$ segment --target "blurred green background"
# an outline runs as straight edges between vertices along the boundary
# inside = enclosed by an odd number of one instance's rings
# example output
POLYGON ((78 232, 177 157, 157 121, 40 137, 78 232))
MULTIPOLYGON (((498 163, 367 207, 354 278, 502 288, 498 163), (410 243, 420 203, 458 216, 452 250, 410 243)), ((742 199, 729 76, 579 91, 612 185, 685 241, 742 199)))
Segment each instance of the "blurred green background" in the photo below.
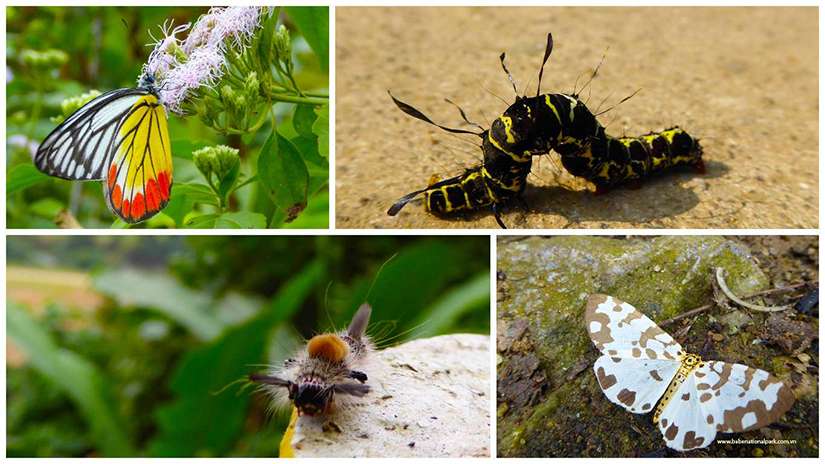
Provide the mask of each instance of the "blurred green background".
MULTIPOLYGON (((67 208, 84 228, 124 227, 122 222, 115 222, 105 203, 101 182, 74 182, 45 177, 34 168, 31 158, 38 145, 58 125, 50 119, 61 114, 61 102, 94 89, 104 92, 115 88, 134 87, 155 40, 161 37, 160 26, 169 21, 176 25, 195 21, 209 7, 6 7, 6 113, 7 225, 11 228, 55 228, 55 216, 67 208), (65 62, 55 58, 55 64, 32 65, 26 58, 32 54, 64 54, 65 62)), ((256 174, 257 153, 272 130, 269 122, 253 134, 224 136, 205 126, 198 118, 170 115, 169 128, 173 156, 175 184, 203 183, 203 178, 192 162, 192 152, 205 146, 223 144, 240 149, 242 174, 256 174)), ((325 44, 328 27, 327 8, 282 8, 280 22, 289 29, 292 40, 296 80, 302 89, 328 95, 327 49, 316 55, 294 20, 298 17, 316 41, 325 44)), ((303 152, 310 175, 308 208, 292 223, 273 225, 294 228, 328 228, 328 161, 303 152)), ((258 181, 235 192, 231 205, 234 211, 252 211, 270 216, 272 206, 258 181)), ((192 210, 192 205, 173 189, 171 202, 158 217, 140 225, 151 227, 181 226, 184 214, 192 210)), ((296 105, 280 103, 274 105, 279 133, 294 141, 297 135, 292 123, 296 105)))
POLYGON ((489 237, 417 237, 135 236, 10 236, 7 240, 7 456, 274 456, 289 412, 268 416, 266 397, 238 384, 223 387, 268 363, 278 363, 300 347, 302 339, 334 327, 342 328, 365 298, 374 306, 370 333, 386 346, 414 338, 457 332, 489 333, 489 237))

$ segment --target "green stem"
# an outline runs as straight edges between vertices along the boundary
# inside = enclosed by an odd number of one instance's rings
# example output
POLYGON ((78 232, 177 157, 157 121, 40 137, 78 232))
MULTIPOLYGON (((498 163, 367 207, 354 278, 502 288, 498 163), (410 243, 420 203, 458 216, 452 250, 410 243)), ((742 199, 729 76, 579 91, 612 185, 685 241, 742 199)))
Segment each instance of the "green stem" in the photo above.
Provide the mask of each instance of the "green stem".
POLYGON ((270 95, 270 99, 274 102, 281 102, 294 103, 318 106, 325 105, 329 102, 328 98, 311 97, 305 96, 303 97, 294 95, 290 95, 274 94, 275 95, 270 95))
POLYGON ((235 186, 230 192, 230 195, 241 188, 257 180, 258 177, 257 174, 255 175, 235 186))

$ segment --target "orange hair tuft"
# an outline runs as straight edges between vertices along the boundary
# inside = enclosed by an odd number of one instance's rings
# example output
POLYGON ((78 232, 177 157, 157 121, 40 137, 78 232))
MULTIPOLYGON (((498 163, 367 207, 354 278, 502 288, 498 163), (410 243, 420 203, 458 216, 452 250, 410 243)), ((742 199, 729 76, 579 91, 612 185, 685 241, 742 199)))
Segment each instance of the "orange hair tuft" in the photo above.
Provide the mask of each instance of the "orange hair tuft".
POLYGON ((342 362, 347 355, 349 351, 347 343, 335 334, 322 334, 317 335, 310 339, 307 345, 307 351, 310 357, 315 358, 321 358, 333 362, 342 362))

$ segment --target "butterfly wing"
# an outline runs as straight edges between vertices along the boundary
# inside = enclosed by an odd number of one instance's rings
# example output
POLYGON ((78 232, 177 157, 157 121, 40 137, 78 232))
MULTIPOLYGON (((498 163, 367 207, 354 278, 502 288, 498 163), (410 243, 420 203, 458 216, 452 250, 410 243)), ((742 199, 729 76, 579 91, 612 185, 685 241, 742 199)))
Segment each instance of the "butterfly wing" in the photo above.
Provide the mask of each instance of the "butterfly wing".
POLYGON ((140 89, 121 89, 108 92, 93 99, 74 113, 50 133, 39 147, 33 158, 35 166, 41 171, 52 176, 70 180, 102 180, 106 175, 106 167, 111 157, 111 151, 120 122, 129 112, 136 101, 148 92, 140 89))
POLYGON ((118 128, 112 156, 108 166, 104 191, 110 209, 125 221, 131 223, 139 222, 149 218, 161 210, 169 201, 172 182, 172 162, 167 120, 165 110, 154 94, 146 94, 139 97, 130 107, 118 128))
POLYGON ((608 399, 634 413, 645 413, 650 411, 667 388, 680 365, 679 356, 682 351, 681 346, 653 322, 631 305, 606 295, 591 295, 586 305, 585 318, 588 333, 594 345, 603 353, 593 366, 600 386, 608 399))
POLYGON ((713 441, 717 432, 729 433, 758 429, 778 420, 792 405, 795 399, 792 391, 786 384, 762 370, 742 365, 710 360, 701 364, 687 377, 663 411, 658 424, 669 447, 681 451, 705 447, 713 441))

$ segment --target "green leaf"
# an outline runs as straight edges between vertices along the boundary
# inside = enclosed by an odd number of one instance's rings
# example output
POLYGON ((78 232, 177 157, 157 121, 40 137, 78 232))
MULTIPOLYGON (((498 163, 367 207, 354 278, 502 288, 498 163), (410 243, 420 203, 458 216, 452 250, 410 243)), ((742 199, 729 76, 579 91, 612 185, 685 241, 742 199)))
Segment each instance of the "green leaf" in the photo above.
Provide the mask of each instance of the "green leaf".
POLYGON ((54 220, 60 211, 65 210, 65 205, 64 203, 53 198, 47 198, 49 197, 33 202, 30 206, 30 210, 34 214, 47 219, 54 220))
POLYGON ((313 129, 313 125, 317 117, 314 107, 310 105, 297 104, 296 107, 293 118, 293 126, 297 134, 304 136, 309 136, 314 137, 313 129))
POLYGON ((485 271, 459 285, 452 286, 449 292, 443 295, 422 313, 427 317, 419 319, 420 330, 415 332, 415 337, 420 338, 432 336, 443 333, 455 326, 457 321, 465 314, 470 312, 481 306, 489 306, 490 292, 490 273, 485 271))
POLYGON ((312 127, 313 132, 316 134, 318 142, 318 150, 319 154, 328 160, 329 158, 329 105, 325 105, 315 110, 318 116, 312 127))
MULTIPOLYGON (((232 447, 243 429, 247 416, 248 394, 237 394, 234 388, 215 394, 237 379, 245 379, 250 372, 250 366, 260 363, 264 360, 271 331, 294 314, 321 280, 324 270, 320 262, 316 261, 307 266, 281 288, 269 305, 257 316, 245 323, 234 327, 212 342, 188 353, 179 363, 172 378, 171 388, 175 395, 174 402, 160 408, 157 414, 159 431, 149 447, 149 453, 154 456, 174 457, 207 456, 220 456, 226 454, 232 447)), ((273 442, 272 449, 278 445, 273 442)))
POLYGON ((207 204, 215 206, 219 206, 219 200, 212 189, 208 185, 197 183, 178 183, 173 185, 171 194, 173 199, 176 196, 187 196, 192 201, 197 204, 207 204))
POLYGON ((239 176, 240 172, 240 160, 239 157, 227 174, 222 178, 218 189, 222 198, 226 198, 228 194, 234 186, 239 176))
POLYGON ((215 222, 214 229, 261 229, 266 228, 266 217, 262 214, 245 211, 226 213, 219 216, 215 222))
POLYGON ((25 354, 29 363, 34 369, 67 394, 75 404, 89 426, 93 439, 104 456, 111 457, 136 455, 125 427, 129 422, 120 415, 114 393, 111 389, 113 381, 101 372, 88 360, 74 352, 60 348, 44 329, 42 324, 36 321, 22 307, 7 301, 7 335, 25 354))
POLYGON ((7 195, 11 195, 32 186, 49 179, 49 176, 41 172, 32 164, 25 163, 17 165, 10 169, 7 173, 7 195))
POLYGON ((286 215, 285 221, 289 222, 295 219, 306 206, 309 182, 309 174, 305 163, 299 152, 291 142, 279 134, 274 129, 262 147, 258 160, 258 177, 275 205, 286 215))
POLYGON ((329 15, 327 7, 286 7, 286 11, 290 18, 294 21, 319 60, 323 71, 328 70, 329 64, 329 15))
POLYGON ((184 218, 184 224, 187 228, 204 229, 213 229, 220 214, 202 214, 195 212, 191 212, 184 218))
POLYGON ((179 284, 171 275, 157 272, 149 273, 132 269, 104 270, 94 278, 94 288, 115 300, 122 307, 139 307, 154 310, 165 315, 187 329, 200 340, 208 340, 218 336, 224 325, 213 316, 210 306, 211 298, 204 293, 197 292, 179 284))

